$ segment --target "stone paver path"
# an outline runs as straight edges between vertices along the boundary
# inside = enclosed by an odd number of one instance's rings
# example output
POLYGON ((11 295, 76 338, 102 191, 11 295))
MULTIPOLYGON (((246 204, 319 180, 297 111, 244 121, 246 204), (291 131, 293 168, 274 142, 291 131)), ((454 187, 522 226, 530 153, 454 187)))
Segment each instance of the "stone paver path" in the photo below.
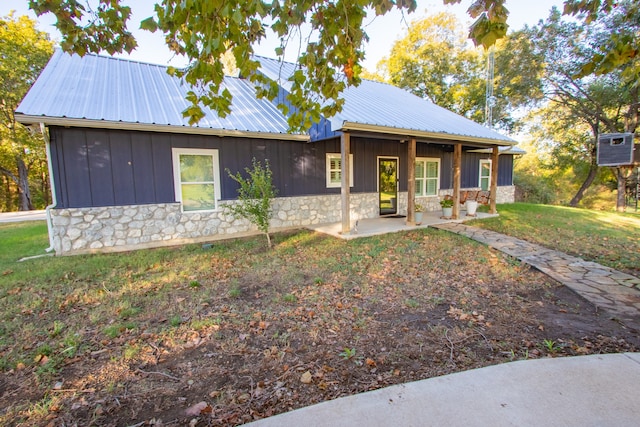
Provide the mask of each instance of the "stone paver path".
POLYGON ((575 291, 597 307, 605 310, 620 320, 640 320, 640 278, 606 267, 594 262, 589 262, 573 256, 496 232, 458 223, 431 225, 436 228, 462 235, 492 247, 518 259, 532 266, 575 291))

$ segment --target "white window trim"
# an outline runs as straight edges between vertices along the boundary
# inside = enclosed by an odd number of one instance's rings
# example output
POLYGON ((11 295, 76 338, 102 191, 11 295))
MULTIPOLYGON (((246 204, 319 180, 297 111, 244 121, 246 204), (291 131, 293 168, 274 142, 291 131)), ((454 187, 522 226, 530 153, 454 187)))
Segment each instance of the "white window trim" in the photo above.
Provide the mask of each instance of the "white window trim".
MULTIPOLYGON (((342 183, 337 183, 331 182, 331 168, 330 170, 331 159, 337 158, 341 159, 341 153, 326 153, 326 188, 340 188, 342 183)), ((349 154, 350 183, 350 187, 353 187, 354 177, 354 159, 353 154, 349 154)), ((341 171, 342 174, 342 168, 341 171)))
POLYGON ((218 203, 221 197, 219 150, 215 149, 174 148, 172 148, 173 173, 174 177, 174 190, 176 201, 180 202, 182 212, 189 213, 195 213, 210 212, 218 209, 219 205, 218 203), (215 206, 213 210, 206 210, 184 211, 184 206, 182 203, 182 188, 180 176, 180 154, 197 155, 207 155, 213 157, 213 169, 214 189, 216 196, 214 202, 215 206))
MULTIPOLYGON (((440 188, 441 172, 441 158, 416 157, 415 162, 437 162, 437 172, 436 195, 431 195, 421 194, 416 193, 416 197, 437 197, 439 193, 440 188)), ((426 184, 422 189, 426 190, 426 184)), ((426 182, 426 178, 422 178, 426 182)), ((426 167, 425 172, 426 174, 426 167)))
POLYGON ((488 180, 487 191, 490 190, 491 186, 492 161, 492 159, 481 159, 479 163, 479 172, 478 187, 482 189, 482 180, 483 178, 482 173, 483 167, 482 169, 483 164, 488 164, 490 173, 488 177, 488 180))

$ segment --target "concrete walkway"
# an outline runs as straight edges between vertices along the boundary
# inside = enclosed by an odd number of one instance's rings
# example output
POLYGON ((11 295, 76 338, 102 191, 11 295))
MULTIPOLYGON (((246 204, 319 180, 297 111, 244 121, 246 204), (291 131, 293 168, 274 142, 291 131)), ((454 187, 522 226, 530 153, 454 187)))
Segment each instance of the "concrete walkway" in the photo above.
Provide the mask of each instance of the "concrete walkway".
POLYGON ((516 258, 523 262, 528 264, 568 287, 596 306, 606 311, 616 318, 622 321, 640 320, 640 278, 636 277, 596 263, 585 261, 579 258, 532 243, 492 231, 457 223, 434 224, 432 227, 462 235, 487 245, 516 258))
POLYGON ((31 211, 7 212, 0 212, 0 223, 19 222, 25 221, 29 221, 46 220, 46 214, 45 210, 35 210, 31 211))
POLYGON ((399 385, 325 402, 247 424, 252 427, 317 427, 458 426, 587 426, 638 426, 640 422, 640 407, 637 400, 640 390, 640 353, 625 353, 512 362, 399 385))

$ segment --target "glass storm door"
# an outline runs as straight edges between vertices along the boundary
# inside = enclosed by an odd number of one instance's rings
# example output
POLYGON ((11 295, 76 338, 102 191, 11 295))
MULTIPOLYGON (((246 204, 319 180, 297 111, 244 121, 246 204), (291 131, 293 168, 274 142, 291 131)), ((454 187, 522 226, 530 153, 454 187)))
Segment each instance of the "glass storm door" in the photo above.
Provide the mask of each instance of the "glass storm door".
POLYGON ((480 160, 480 172, 479 185, 482 191, 489 191, 490 187, 491 175, 491 160, 480 160))
POLYGON ((394 158, 378 158, 378 165, 379 199, 379 211, 380 215, 389 215, 397 213, 398 179, 397 175, 398 163, 398 159, 394 158))

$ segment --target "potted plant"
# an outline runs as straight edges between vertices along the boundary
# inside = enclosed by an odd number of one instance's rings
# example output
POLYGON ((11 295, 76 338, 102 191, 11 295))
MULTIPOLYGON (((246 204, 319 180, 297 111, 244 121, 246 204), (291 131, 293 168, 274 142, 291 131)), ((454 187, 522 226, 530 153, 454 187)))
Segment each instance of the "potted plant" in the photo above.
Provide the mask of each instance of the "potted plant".
POLYGON ((443 217, 449 218, 452 217, 453 206, 453 202, 454 203, 452 199, 444 199, 440 201, 440 204, 442 208, 443 213, 443 217))
POLYGON ((467 212, 467 216, 476 216, 477 206, 478 208, 478 202, 475 200, 466 200, 465 205, 467 212))
POLYGON ((416 225, 420 225, 422 222, 423 218, 424 206, 420 204, 416 203, 415 204, 414 210, 415 214, 415 221, 416 225))

